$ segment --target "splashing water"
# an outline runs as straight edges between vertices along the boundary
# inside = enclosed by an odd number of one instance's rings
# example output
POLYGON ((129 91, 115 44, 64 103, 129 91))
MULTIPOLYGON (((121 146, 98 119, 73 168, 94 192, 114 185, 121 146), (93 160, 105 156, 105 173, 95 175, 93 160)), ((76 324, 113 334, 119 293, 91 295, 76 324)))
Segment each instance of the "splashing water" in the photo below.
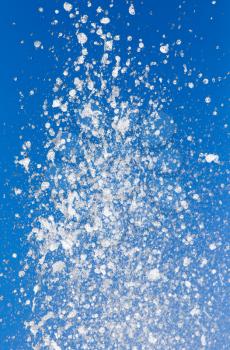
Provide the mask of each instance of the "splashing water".
MULTIPOLYGON (((46 139, 44 143, 45 157, 34 173, 29 155, 30 144, 24 144, 24 150, 17 162, 29 175, 30 190, 34 198, 31 206, 35 211, 31 231, 28 237, 30 245, 22 276, 30 269, 36 273, 31 304, 31 317, 24 323, 28 333, 27 342, 32 349, 133 349, 198 349, 211 348, 216 328, 215 320, 212 316, 212 301, 203 302, 201 297, 208 261, 203 253, 199 253, 204 229, 200 213, 191 209, 202 197, 186 185, 185 159, 178 140, 176 122, 164 111, 171 98, 166 89, 158 86, 162 82, 156 69, 157 64, 152 58, 147 64, 140 64, 140 54, 146 45, 140 39, 134 53, 131 47, 132 35, 128 36, 126 54, 120 54, 121 33, 117 34, 118 26, 114 27, 113 3, 108 4, 107 9, 89 2, 83 10, 78 2, 64 2, 62 10, 70 33, 58 33, 58 37, 66 39, 65 50, 66 59, 62 67, 53 47, 53 53, 58 62, 57 75, 53 80, 53 88, 43 105, 46 139)), ((164 40, 157 49, 164 65, 170 58, 170 52, 182 44, 179 40, 168 43, 164 40)), ((206 154, 199 157, 208 163, 220 163, 218 155, 206 154)), ((127 16, 135 17, 137 13, 134 2, 127 5, 127 16)), ((36 51, 46 45, 37 39, 34 43, 36 51)), ((214 241, 208 248, 214 251, 217 247, 214 241)))

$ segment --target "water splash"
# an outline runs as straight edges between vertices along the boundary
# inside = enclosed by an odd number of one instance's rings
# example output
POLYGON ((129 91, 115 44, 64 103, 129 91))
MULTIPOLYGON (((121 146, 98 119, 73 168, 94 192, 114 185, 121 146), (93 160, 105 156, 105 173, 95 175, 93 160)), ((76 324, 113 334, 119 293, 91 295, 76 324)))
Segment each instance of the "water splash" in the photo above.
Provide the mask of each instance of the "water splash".
MULTIPOLYGON (((44 146, 46 157, 42 165, 29 175, 34 198, 33 208, 36 212, 29 237, 30 247, 22 276, 29 267, 36 273, 31 306, 33 317, 25 322, 28 332, 28 344, 34 349, 180 349, 205 348, 216 328, 215 320, 210 316, 212 303, 202 306, 200 293, 203 283, 204 269, 208 262, 204 256, 198 253, 203 228, 199 213, 190 209, 194 202, 200 202, 200 195, 193 191, 192 198, 185 185, 185 161, 176 138, 176 122, 163 111, 170 99, 165 88, 158 88, 159 76, 154 71, 157 63, 151 60, 146 65, 140 64, 138 53, 144 49, 144 43, 140 39, 135 54, 128 45, 126 59, 119 54, 120 33, 114 34, 111 29, 112 21, 108 11, 99 6, 91 15, 92 4, 88 1, 88 12, 82 12, 74 2, 62 4, 71 28, 69 33, 59 33, 59 37, 67 41, 65 48, 67 55, 62 74, 56 76, 52 92, 44 102, 43 111, 45 121, 46 139, 44 146)), ((159 47, 159 54, 165 56, 164 65, 169 60, 173 44, 164 42, 159 47)), ((17 161, 26 171, 30 170, 31 163, 26 145, 22 157, 17 161)), ((126 10, 132 17, 136 13, 134 4, 130 3, 126 10)), ((33 43, 36 49, 42 49, 42 43, 37 40, 33 43)), ((113 9, 113 1, 107 7, 113 9)), ((54 20, 53 24, 57 25, 59 20, 54 20)), ((215 244, 209 248, 215 250, 215 244)), ((128 43, 133 39, 129 36, 128 43)))

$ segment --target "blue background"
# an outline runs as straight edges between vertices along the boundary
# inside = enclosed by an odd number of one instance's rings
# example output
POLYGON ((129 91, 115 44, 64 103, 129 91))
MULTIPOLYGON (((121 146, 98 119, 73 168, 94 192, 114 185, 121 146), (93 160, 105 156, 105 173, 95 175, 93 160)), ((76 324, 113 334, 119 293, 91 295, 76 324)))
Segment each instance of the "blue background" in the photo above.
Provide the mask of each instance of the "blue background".
MULTIPOLYGON (((4 298, 0 303, 0 350, 15 349, 27 349, 23 324, 30 311, 27 307, 22 307, 18 301, 21 294, 18 290, 21 282, 18 273, 27 250, 26 237, 29 231, 28 224, 30 220, 28 213, 27 198, 18 199, 13 196, 13 187, 27 188, 26 176, 23 171, 15 167, 14 160, 19 153, 23 142, 19 135, 25 135, 22 140, 31 140, 34 146, 33 151, 38 162, 42 155, 41 143, 44 136, 42 128, 44 123, 41 114, 43 100, 50 94, 53 79, 57 76, 59 66, 55 66, 51 55, 46 49, 35 52, 33 44, 34 40, 40 39, 46 48, 52 44, 52 39, 48 32, 54 9, 62 7, 62 1, 11 0, 2 2, 0 14, 1 47, 0 64, 0 76, 1 80, 0 95, 0 144, 1 148, 0 165, 0 193, 1 197, 0 210, 0 248, 1 252, 0 263, 0 293, 4 298), (37 8, 44 5, 45 14, 39 14, 37 8), (35 96, 29 97, 29 91, 35 88, 35 96), (21 219, 15 219, 15 213, 20 213, 21 219), (11 255, 15 252, 19 255, 15 260, 11 255), (20 99, 20 91, 25 95, 20 99), (30 125, 37 125, 34 130, 30 125), (15 76, 18 80, 14 81, 15 76)), ((220 191, 219 184, 227 181, 228 155, 229 142, 227 137, 228 129, 224 126, 228 121, 229 100, 228 95, 229 81, 226 79, 221 82, 207 85, 198 84, 195 89, 183 88, 180 94, 175 88, 168 86, 168 94, 174 99, 165 112, 172 115, 178 126, 177 142, 185 160, 192 148, 195 153, 194 162, 184 163, 184 168, 187 173, 186 184, 190 179, 197 190, 205 188, 214 192, 214 197, 203 201, 199 209, 206 218, 210 237, 220 235, 223 246, 227 241, 228 204, 227 193, 220 191), (225 164, 220 168, 216 165, 199 165, 196 161, 200 152, 217 153, 225 164), (192 133, 196 144, 188 143, 185 138, 192 133), (213 101, 207 106, 204 102, 204 98, 210 95, 213 101), (218 116, 212 116, 213 107, 218 105, 218 116), (199 181, 194 181, 194 172, 199 172, 199 181), (218 203, 219 199, 223 201, 222 207, 218 203)), ((195 81, 199 72, 210 79, 214 77, 226 77, 229 67, 230 34, 229 25, 230 2, 226 0, 219 1, 213 6, 209 0, 200 1, 196 0, 184 1, 181 10, 177 7, 183 2, 175 0, 145 0, 136 4, 136 16, 130 19, 127 13, 127 5, 122 0, 115 3, 115 12, 122 14, 116 20, 118 33, 131 34, 135 37, 142 38, 146 47, 141 58, 146 64, 149 60, 159 59, 159 55, 153 46, 159 47, 162 34, 166 33, 168 39, 181 39, 186 56, 183 63, 187 63, 187 57, 192 58, 192 63, 197 69, 191 80, 195 81), (182 29, 170 30, 172 23, 182 23, 182 29), (197 39, 188 32, 189 27, 197 34, 197 39), (129 28, 125 25, 128 19, 131 24, 129 28), (215 49, 218 44, 220 49, 215 49)), ((227 298, 226 287, 213 292, 218 306, 219 332, 215 349, 227 349, 229 325, 227 321, 227 298)), ((176 73, 185 84, 188 80, 175 57, 175 61, 161 69, 160 75, 171 79, 176 73), (174 62, 175 67, 174 72, 171 68, 174 62)), ((220 267, 226 263, 226 253, 220 250, 216 255, 214 264, 220 267)), ((55 41, 54 45, 65 62, 65 53, 62 49, 61 41, 55 41)), ((119 49, 125 54, 125 46, 119 49)), ((31 287, 28 281, 28 292, 31 287)), ((31 274, 31 286, 33 278, 31 274)))

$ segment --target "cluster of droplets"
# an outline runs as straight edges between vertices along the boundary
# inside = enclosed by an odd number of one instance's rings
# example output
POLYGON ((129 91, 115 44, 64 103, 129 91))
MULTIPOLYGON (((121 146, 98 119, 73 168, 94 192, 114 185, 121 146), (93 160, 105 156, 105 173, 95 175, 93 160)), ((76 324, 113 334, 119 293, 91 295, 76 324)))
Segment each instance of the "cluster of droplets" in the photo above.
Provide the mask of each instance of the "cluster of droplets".
MULTIPOLYGON (((183 160, 179 148, 175 145, 176 125, 172 118, 162 111, 168 100, 165 89, 156 92, 154 84, 159 80, 151 75, 156 63, 152 62, 143 68, 128 47, 125 62, 117 53, 121 35, 113 35, 108 30, 111 20, 107 11, 97 7, 98 23, 82 13, 71 3, 65 1, 63 8, 72 24, 73 32, 66 37, 69 56, 64 64, 64 73, 56 78, 51 95, 43 104, 45 123, 46 141, 44 147, 46 154, 44 165, 36 168, 41 170, 40 180, 33 181, 34 174, 29 174, 34 200, 33 204, 37 209, 29 239, 31 247, 28 253, 25 271, 30 266, 36 273, 36 282, 33 287, 33 298, 31 305, 33 317, 24 324, 29 331, 28 344, 34 349, 120 349, 172 349, 205 348, 208 343, 209 328, 215 334, 215 323, 210 318, 208 309, 213 303, 206 304, 207 310, 203 311, 199 305, 200 291, 204 282, 197 277, 207 264, 207 259, 196 253, 198 249, 194 243, 203 227, 197 218, 193 221, 189 202, 200 202, 200 196, 192 190, 192 200, 183 187, 183 160)), ((27 154, 31 146, 27 141, 17 163, 29 171, 31 161, 27 154)), ((209 163, 220 163, 216 154, 200 154, 200 160, 209 163)), ((169 44, 162 43, 159 48, 160 53, 168 58, 169 44)), ((135 15, 135 8, 132 2, 128 8, 129 15, 135 15)), ((42 43, 37 40, 33 43, 36 49, 42 49, 42 43)), ((140 40, 137 52, 141 52, 145 44, 140 40)), ((216 250, 215 243, 208 248, 216 250)), ((187 87, 194 87, 191 81, 187 87)), ((59 32, 60 37, 66 36, 59 32)))

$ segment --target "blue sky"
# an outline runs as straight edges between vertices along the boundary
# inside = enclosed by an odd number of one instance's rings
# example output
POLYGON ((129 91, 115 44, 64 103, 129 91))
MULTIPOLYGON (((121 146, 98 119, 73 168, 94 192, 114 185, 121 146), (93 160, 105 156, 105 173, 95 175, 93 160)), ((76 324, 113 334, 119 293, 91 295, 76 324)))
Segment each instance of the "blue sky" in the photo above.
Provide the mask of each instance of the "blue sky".
MULTIPOLYGON (((226 280, 228 229, 229 217, 227 191, 221 184, 226 184, 228 180, 229 162, 228 116, 229 112, 229 28, 228 21, 230 5, 227 0, 212 1, 145 0, 135 3, 136 14, 133 18, 129 16, 126 1, 114 1, 114 7, 111 14, 111 31, 120 35, 122 39, 117 51, 123 57, 127 56, 127 45, 124 39, 129 35, 133 35, 133 42, 143 39, 145 48, 139 55, 142 65, 155 61, 159 62, 151 79, 158 78, 155 83, 156 93, 167 99, 163 109, 174 121, 177 126, 177 131, 174 141, 174 147, 179 151, 182 162, 183 175, 181 180, 187 193, 192 190, 202 194, 202 202, 191 204, 194 215, 186 217, 188 228, 197 227, 199 214, 205 224, 205 233, 201 234, 197 242, 196 251, 201 254, 205 253, 212 263, 212 269, 216 269, 218 278, 207 278, 210 272, 205 272, 199 277, 207 280, 205 288, 201 289, 201 309, 206 303, 206 293, 213 301, 213 316, 217 326, 216 336, 210 335, 214 340, 207 349, 227 349, 229 325, 227 318, 227 289, 226 280), (159 48, 162 43, 173 43, 180 39, 181 45, 176 54, 171 56, 168 64, 164 64, 159 48), (221 164, 197 162, 201 154, 218 154, 221 164), (213 254, 206 246, 214 240, 218 241, 220 248, 213 254), (171 82, 178 78, 181 89, 171 82), (211 103, 204 102, 207 97, 211 97, 211 103), (191 74, 185 74, 186 69, 191 69, 191 74), (209 84, 203 83, 203 79, 209 79, 209 84), (164 84, 160 83, 159 78, 163 78, 164 84), (188 86, 192 81, 194 88, 188 86), (179 56, 180 48, 184 53, 179 56)), ((23 325, 31 314, 30 307, 24 305, 26 300, 32 298, 32 292, 35 276, 34 270, 29 270, 25 285, 18 276, 30 246, 26 239, 32 223, 29 214, 32 206, 28 191, 28 177, 21 168, 14 165, 15 157, 20 154, 22 145, 25 140, 31 140, 33 145, 32 156, 35 162, 42 162, 45 156, 45 150, 41 145, 46 139, 42 109, 44 99, 51 100, 53 83, 62 70, 68 54, 64 41, 57 39, 55 30, 49 25, 55 16, 54 9, 62 9, 62 1, 46 1, 13 0, 3 2, 0 15, 1 45, 0 65, 1 87, 0 99, 1 111, 0 115, 1 173, 0 179, 1 209, 0 222, 1 232, 0 295, 4 296, 0 304, 0 347, 4 350, 12 349, 21 350, 30 349, 31 344, 26 341, 28 334, 23 325), (13 195, 15 187, 22 187, 24 194, 20 200, 13 195), (34 40, 41 40, 45 50, 34 50, 34 40), (54 60, 51 49, 53 45, 59 60, 54 60), (41 14, 37 9, 42 6, 46 10, 41 14), (35 91, 34 95, 30 96, 31 89, 35 91)), ((72 35, 72 28, 62 10, 60 16, 61 30, 72 35)), ((83 1, 81 11, 93 15, 83 1)), ((147 98, 141 88, 136 91, 142 99, 147 98)), ((70 51, 73 56, 79 51, 77 46, 70 51)), ((90 55, 97 58, 97 51, 93 48, 90 55)), ((127 85, 132 84, 132 78, 128 77, 127 85)), ((172 240, 172 247, 178 244, 172 240)), ((185 253, 180 250, 178 257, 185 253)), ((167 254, 165 260, 171 261, 167 254)))

